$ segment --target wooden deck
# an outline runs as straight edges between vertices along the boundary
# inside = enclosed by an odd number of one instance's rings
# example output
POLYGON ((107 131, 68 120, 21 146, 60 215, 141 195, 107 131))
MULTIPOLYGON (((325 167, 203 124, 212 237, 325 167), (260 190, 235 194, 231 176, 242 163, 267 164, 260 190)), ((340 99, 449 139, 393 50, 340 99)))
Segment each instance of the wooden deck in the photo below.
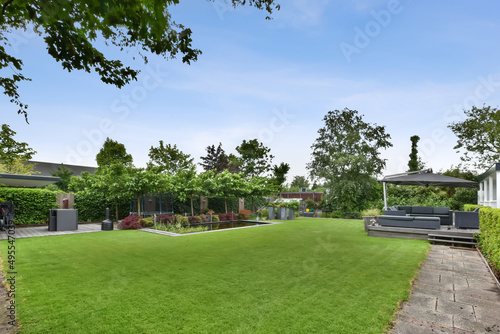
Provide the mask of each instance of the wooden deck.
POLYGON ((439 230, 395 227, 381 226, 375 225, 377 226, 367 226, 368 232, 368 236, 378 237, 395 238, 418 239, 428 240, 433 242, 444 243, 455 245, 465 245, 474 246, 476 242, 475 241, 474 234, 480 234, 480 229, 458 229, 454 227, 446 226, 442 226, 439 230))

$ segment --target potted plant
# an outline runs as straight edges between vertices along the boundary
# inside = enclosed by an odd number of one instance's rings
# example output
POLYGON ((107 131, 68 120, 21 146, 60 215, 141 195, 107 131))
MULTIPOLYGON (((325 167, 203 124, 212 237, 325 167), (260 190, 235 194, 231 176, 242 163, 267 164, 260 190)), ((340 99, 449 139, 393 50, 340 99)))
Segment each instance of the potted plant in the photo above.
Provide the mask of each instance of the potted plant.
POLYGON ((275 211, 276 203, 272 202, 269 204, 268 211, 268 219, 270 220, 274 220, 276 218, 275 213, 275 211))
POLYGON ((286 204, 282 202, 280 202, 277 209, 278 209, 277 215, 277 219, 280 220, 287 220, 286 210, 287 212, 286 204))
POLYGON ((288 219, 290 220, 294 220, 295 218, 295 210, 296 212, 299 208, 299 202, 297 201, 294 201, 287 203, 288 211, 288 219))
POLYGON ((374 223, 378 223, 378 216, 382 214, 381 210, 377 208, 371 208, 373 209, 368 209, 361 212, 364 224, 364 228, 367 233, 368 231, 368 226, 373 224, 374 223))

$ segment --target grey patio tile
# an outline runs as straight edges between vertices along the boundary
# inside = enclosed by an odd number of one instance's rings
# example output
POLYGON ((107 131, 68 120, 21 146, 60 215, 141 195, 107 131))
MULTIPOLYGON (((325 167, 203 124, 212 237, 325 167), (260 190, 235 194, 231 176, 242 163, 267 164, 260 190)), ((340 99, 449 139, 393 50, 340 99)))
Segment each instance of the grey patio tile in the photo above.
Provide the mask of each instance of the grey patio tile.
POLYGON ((500 327, 496 325, 490 325, 475 321, 473 321, 456 316, 454 319, 454 327, 458 334, 460 330, 466 333, 500 333, 500 327))

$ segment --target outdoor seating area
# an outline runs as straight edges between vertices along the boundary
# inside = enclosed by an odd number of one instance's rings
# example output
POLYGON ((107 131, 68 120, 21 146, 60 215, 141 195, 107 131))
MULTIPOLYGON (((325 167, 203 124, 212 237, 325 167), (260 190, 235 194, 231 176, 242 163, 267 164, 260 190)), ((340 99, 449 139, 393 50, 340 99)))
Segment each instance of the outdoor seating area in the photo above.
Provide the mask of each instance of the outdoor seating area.
POLYGON ((393 206, 384 211, 384 215, 379 216, 378 223, 381 226, 386 226, 429 229, 438 229, 442 226, 446 226, 458 228, 479 229, 479 215, 478 211, 471 212, 453 211, 446 207, 407 206, 393 206))

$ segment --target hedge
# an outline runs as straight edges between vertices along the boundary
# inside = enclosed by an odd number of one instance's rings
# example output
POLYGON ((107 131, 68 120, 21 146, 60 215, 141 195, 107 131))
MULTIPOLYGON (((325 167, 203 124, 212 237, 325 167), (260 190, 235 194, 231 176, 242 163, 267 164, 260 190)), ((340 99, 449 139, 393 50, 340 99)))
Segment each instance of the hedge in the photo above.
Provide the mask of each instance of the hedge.
POLYGON ((49 215, 49 210, 57 208, 56 200, 57 192, 43 189, 19 188, 14 188, 0 187, 0 198, 7 202, 13 202, 15 207, 15 212, 14 223, 19 225, 40 224, 47 223, 49 215))
POLYGON ((484 208, 479 210, 480 224, 479 246, 481 247, 481 251, 490 262, 495 266, 497 270, 500 270, 500 209, 484 208))
MULTIPOLYGON (((107 200, 103 194, 99 194, 92 192, 80 191, 75 194, 75 209, 78 209, 79 222, 94 221, 103 221, 106 217, 106 208, 110 208, 110 219, 114 221, 115 219, 115 205, 114 200, 107 200)), ((118 200, 119 216, 120 219, 126 217, 130 214, 130 199, 124 198, 118 200)))
POLYGON ((475 204, 464 204, 463 209, 465 211, 473 211, 477 208, 484 208, 484 206, 483 205, 475 204))

